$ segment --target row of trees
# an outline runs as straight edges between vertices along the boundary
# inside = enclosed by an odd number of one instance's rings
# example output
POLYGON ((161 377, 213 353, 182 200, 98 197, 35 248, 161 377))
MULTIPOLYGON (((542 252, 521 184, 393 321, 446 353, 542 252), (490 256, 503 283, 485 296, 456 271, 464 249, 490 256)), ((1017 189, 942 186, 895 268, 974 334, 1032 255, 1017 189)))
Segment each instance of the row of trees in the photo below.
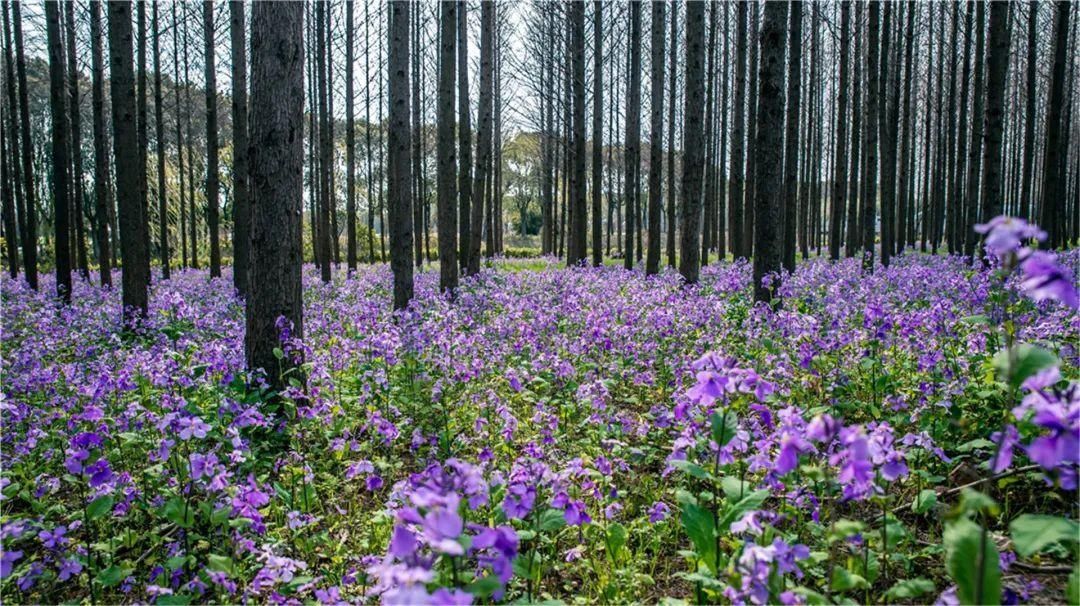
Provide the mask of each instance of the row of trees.
POLYGON ((146 314, 152 254, 168 280, 178 230, 182 266, 198 267, 205 238, 211 276, 221 275, 223 224, 230 223, 234 282, 248 301, 249 360, 270 369, 283 315, 302 336, 300 278, 307 206, 312 258, 329 282, 344 238, 347 267, 375 258, 377 214, 380 259, 388 236, 396 309, 412 299, 413 267, 431 255, 429 207, 435 201, 441 288, 453 294, 460 273, 478 273, 481 255, 503 250, 504 146, 508 122, 535 139, 533 196, 541 205, 541 250, 578 265, 621 254, 628 269, 644 258, 646 273, 657 273, 664 258, 692 284, 711 255, 753 258, 756 299, 771 298, 761 278, 816 250, 832 257, 862 255, 868 270, 910 246, 974 255, 973 224, 1005 211, 1038 219, 1050 230, 1050 245, 1059 246, 1080 234, 1080 159, 1072 132, 1075 37, 1070 3, 964 3, 921 5, 911 2, 762 3, 538 3, 514 7, 495 2, 390 3, 363 7, 363 119, 357 117, 357 7, 350 3, 253 3, 249 62, 245 2, 229 1, 230 93, 218 91, 218 36, 223 14, 210 0, 199 4, 107 3, 108 75, 106 79, 101 3, 44 3, 48 126, 33 123, 21 2, 5 3, 3 228, 10 271, 37 287, 38 219, 49 221, 59 297, 70 299, 72 269, 89 277, 88 233, 102 284, 109 284, 118 249, 128 319, 146 314), (84 155, 78 23, 89 25, 92 146, 84 155), (191 30, 202 33, 203 108, 193 103, 191 30), (344 121, 334 109, 344 52, 344 121), (470 22, 479 29, 479 63, 470 63, 470 22), (172 77, 161 48, 171 32, 172 77), (1050 73, 1039 74, 1039 57, 1052 59, 1050 73), (360 193, 366 200, 367 230, 361 223, 360 193), (520 25, 523 45, 506 43, 520 25), (345 200, 344 229, 339 228, 339 199, 345 200), (642 135, 642 115, 649 115, 648 140, 642 135), (428 178, 434 152, 434 201, 428 178))

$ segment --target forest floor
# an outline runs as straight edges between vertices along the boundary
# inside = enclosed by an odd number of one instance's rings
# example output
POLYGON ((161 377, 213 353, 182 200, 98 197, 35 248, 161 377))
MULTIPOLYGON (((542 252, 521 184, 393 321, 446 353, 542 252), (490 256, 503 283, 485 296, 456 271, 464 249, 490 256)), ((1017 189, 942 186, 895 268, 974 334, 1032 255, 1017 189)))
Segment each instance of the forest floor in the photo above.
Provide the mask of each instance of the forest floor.
MULTIPOLYGON (((1059 301, 1032 301, 1020 280, 943 256, 908 254, 868 275, 855 260, 805 262, 778 287, 779 309, 751 305, 749 264, 725 262, 704 267, 700 285, 685 287, 672 269, 653 277, 615 267, 566 269, 555 259, 498 260, 464 283, 453 303, 437 292, 438 268, 418 273, 415 303, 397 318, 390 310, 390 273, 386 266, 368 266, 324 284, 306 267, 303 339, 285 338, 280 356, 301 356, 305 378, 276 399, 244 370, 243 308, 228 275, 211 281, 203 271, 185 270, 153 283, 150 316, 135 332, 120 331, 119 292, 77 282, 71 307, 57 306, 50 277, 37 293, 5 277, 2 286, 0 494, 3 553, 0 596, 6 603, 378 602, 759 603, 1078 601, 1076 448, 1080 427, 1080 317, 1059 301)), ((1080 251, 1059 259, 1076 270, 1080 251)))

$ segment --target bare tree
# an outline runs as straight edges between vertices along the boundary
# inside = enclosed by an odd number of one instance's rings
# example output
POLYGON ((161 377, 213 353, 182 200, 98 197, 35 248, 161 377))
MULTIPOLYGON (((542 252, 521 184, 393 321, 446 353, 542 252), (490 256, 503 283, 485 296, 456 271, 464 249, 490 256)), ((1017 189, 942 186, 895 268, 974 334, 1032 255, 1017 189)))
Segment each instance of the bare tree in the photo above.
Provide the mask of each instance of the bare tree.
POLYGON ((703 140, 704 68, 705 43, 704 38, 704 3, 687 3, 685 102, 684 120, 684 156, 682 181, 683 201, 680 223, 682 227, 679 270, 686 283, 694 285, 698 281, 700 269, 700 248, 699 244, 703 163, 703 140))
MULTIPOLYGON (((798 188, 797 175, 799 142, 798 125, 800 110, 800 90, 802 27, 802 0, 795 0, 791 2, 790 19, 786 129, 783 168, 783 187, 784 201, 782 211, 783 234, 780 238, 782 247, 782 262, 785 269, 794 272, 798 188)), ((847 44, 848 13, 847 4, 842 4, 842 46, 847 44)), ((846 80, 846 71, 841 58, 841 79, 846 80)), ((842 114, 846 112, 846 100, 841 92, 842 114)), ((842 47, 841 56, 846 55, 846 48, 842 47)), ((834 215, 837 206, 833 203, 834 215)), ((842 141, 839 147, 843 148, 842 141)))
POLYGON ((249 189, 247 65, 247 55, 245 29, 246 24, 243 0, 229 0, 232 74, 232 92, 231 99, 233 142, 233 185, 232 192, 233 208, 233 271, 234 285, 238 292, 245 295, 248 291, 250 264, 250 243, 251 239, 249 189))
POLYGON ((410 204, 411 163, 409 155, 409 82, 408 78, 409 54, 409 2, 405 0, 390 0, 390 34, 388 58, 389 84, 388 164, 390 171, 388 186, 391 267, 394 277, 393 306, 395 310, 405 309, 413 296, 413 260, 412 255, 413 221, 410 204))
MULTIPOLYGON (((1008 62, 1009 44, 1007 25, 1009 7, 1008 3, 992 3, 990 7, 989 22, 989 45, 987 61, 987 80, 984 123, 985 145, 983 150, 982 203, 982 220, 985 221, 1001 213, 1002 178, 1001 174, 1004 107, 1004 95, 1008 62)), ((1048 137, 1053 137, 1053 122, 1048 122, 1048 137)), ((1068 31, 1066 21, 1062 31, 1068 31)), ((1067 15, 1068 7, 1062 10, 1067 15)), ((1044 168, 1044 174, 1050 172, 1044 168)))
POLYGON ((458 3, 454 1, 440 3, 440 50, 437 118, 438 137, 437 146, 438 162, 437 189, 438 241, 440 268, 440 289, 452 295, 458 285, 458 270, 456 232, 457 228, 456 202, 457 192, 455 179, 457 172, 454 135, 455 117, 455 64, 457 52, 457 16, 458 3))
MULTIPOLYGON (((1061 174, 1061 163, 1067 152, 1064 148, 1061 129, 1065 87, 1065 68, 1068 42, 1070 3, 1064 0, 1055 0, 1054 29, 1053 38, 1054 60, 1046 111, 1046 141, 1043 159, 1040 222, 1047 230, 1049 247, 1058 247, 1064 243, 1064 200, 1065 190, 1063 185, 1065 180, 1061 174)), ((1000 151, 1002 119, 1001 98, 994 105, 989 95, 1003 96, 1004 82, 1004 73, 1007 68, 1008 40, 1004 31, 1005 24, 995 21, 995 8, 992 6, 990 16, 990 49, 987 110, 987 148, 996 145, 1000 151), (1004 41, 995 36, 995 24, 1003 31, 997 33, 1004 41), (1001 71, 1000 80, 995 80, 995 70, 1001 71), (1001 91, 997 92, 994 85, 1000 85, 1001 91)), ((999 213, 999 202, 987 200, 985 188, 995 191, 1001 186, 999 182, 991 182, 989 177, 984 175, 984 221, 999 213)), ((1000 167, 1000 152, 995 159, 997 164, 988 164, 986 154, 983 161, 987 172, 1000 167)), ((1007 13, 998 17, 999 21, 1006 18, 1007 13)))
POLYGON ((89 263, 85 239, 83 211, 84 204, 80 98, 79 87, 79 74, 76 58, 76 45, 74 2, 64 4, 65 45, 67 64, 66 71, 70 113, 69 123, 71 134, 70 141, 71 177, 69 181, 71 190, 72 212, 69 219, 74 247, 74 262, 83 280, 89 280, 89 263))
POLYGON ((753 276, 754 300, 769 303, 772 298, 772 289, 765 282, 765 276, 782 269, 782 216, 781 197, 783 170, 783 132, 777 127, 784 121, 783 73, 786 42, 785 25, 788 15, 788 3, 774 2, 765 4, 763 24, 759 33, 760 45, 760 66, 757 97, 759 101, 755 170, 755 206, 753 276))
MULTIPOLYGON (((652 2, 651 27, 651 101, 649 177, 648 220, 648 251, 646 261, 646 275, 658 274, 661 252, 660 228, 661 224, 662 185, 663 167, 662 148, 664 108, 665 3, 658 1, 652 2)), ((669 154, 673 153, 674 149, 669 149, 669 154)))
POLYGON ((65 61, 60 20, 60 5, 56 2, 46 2, 45 11, 49 65, 51 130, 51 146, 54 206, 56 291, 59 298, 66 303, 71 303, 71 266, 69 222, 70 154, 68 137, 69 131, 65 76, 65 61))

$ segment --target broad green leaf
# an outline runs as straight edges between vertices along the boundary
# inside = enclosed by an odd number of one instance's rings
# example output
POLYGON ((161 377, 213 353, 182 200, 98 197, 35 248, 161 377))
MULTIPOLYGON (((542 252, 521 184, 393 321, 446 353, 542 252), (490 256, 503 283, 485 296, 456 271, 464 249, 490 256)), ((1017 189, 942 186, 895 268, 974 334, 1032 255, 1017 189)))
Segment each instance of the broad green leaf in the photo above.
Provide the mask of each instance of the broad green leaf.
POLYGON ((947 524, 942 540, 946 550, 946 568, 950 576, 957 586, 957 595, 961 604, 981 604, 996 605, 1000 603, 1001 593, 1001 584, 998 554, 992 538, 986 535, 981 527, 967 518, 961 518, 947 524))
POLYGON ((87 518, 90 520, 94 520, 99 518, 111 511, 114 501, 113 495, 106 495, 97 498, 87 506, 87 518))
POLYGON ((914 513, 921 514, 930 510, 937 504, 937 493, 931 489, 922 489, 912 503, 912 510, 914 513))
POLYGON ((1059 364, 1058 358, 1050 351, 1028 344, 1020 344, 1012 348, 1012 353, 1010 357, 1010 350, 1002 350, 995 355, 993 361, 994 366, 1007 383, 1015 388, 1019 387, 1026 379, 1045 369, 1059 364))
POLYGON ((684 504, 682 508, 681 517, 682 524, 693 544, 698 555, 715 575, 715 568, 716 556, 716 531, 712 512, 697 505, 691 504, 684 504))
POLYGON ((865 588, 869 586, 865 578, 860 575, 851 572, 844 568, 838 567, 834 569, 831 581, 831 589, 834 591, 845 591, 858 588, 865 588))
POLYGON ((738 414, 724 409, 723 411, 717 412, 713 412, 710 419, 712 434, 712 438, 718 445, 723 446, 727 444, 734 437, 738 427, 738 414))
POLYGON ((885 596, 891 600, 909 600, 926 594, 933 593, 935 589, 933 581, 923 578, 916 578, 899 581, 886 591, 885 596))
POLYGON ((163 595, 158 597, 156 604, 160 606, 185 606, 191 603, 192 599, 192 596, 186 595, 163 595))
POLYGON ((97 580, 104 587, 111 587, 117 585, 133 572, 131 569, 122 567, 115 564, 105 569, 100 571, 97 576, 97 580))
POLYGON ((615 523, 608 527, 607 536, 607 540, 612 553, 617 553, 626 542, 628 535, 626 528, 621 524, 615 523))
POLYGON ((229 557, 216 554, 209 554, 208 559, 208 567, 210 570, 227 573, 231 575, 235 574, 235 568, 233 560, 229 557))
POLYGON ((194 508, 187 506, 181 497, 173 497, 166 502, 162 509, 162 513, 165 518, 182 528, 189 529, 194 523, 194 508))
POLYGON ((549 508, 541 513, 539 521, 539 529, 543 532, 551 532, 559 530, 566 525, 565 516, 563 511, 553 508, 549 508))
POLYGON ((1032 514, 1024 514, 1013 520, 1010 524, 1010 533, 1016 551, 1023 557, 1028 557, 1035 554, 1056 543, 1066 541, 1077 542, 1080 537, 1080 526, 1077 522, 1056 516, 1032 514))
POLYGON ((672 466, 698 479, 708 480, 713 478, 712 474, 699 465, 685 460, 678 460, 670 462, 672 466))
POLYGON ((988 514, 992 516, 997 516, 1000 510, 998 503, 990 496, 978 491, 969 488, 962 492, 960 501, 955 511, 957 515, 984 513, 988 514))
POLYGON ((503 587, 497 577, 490 575, 478 578, 464 587, 465 591, 479 598, 484 599, 488 598, 503 587))
POLYGON ((734 476, 723 476, 721 479, 721 485, 726 497, 730 500, 738 500, 742 498, 752 491, 752 486, 750 482, 744 481, 734 476))
POLYGON ((721 533, 726 533, 732 524, 740 519, 747 513, 753 510, 759 509, 770 494, 770 490, 764 489, 751 492, 742 499, 737 502, 728 502, 719 520, 718 529, 721 533))
POLYGON ((793 592, 803 597, 809 606, 823 606, 831 604, 827 597, 820 593, 805 587, 800 586, 792 589, 793 592))

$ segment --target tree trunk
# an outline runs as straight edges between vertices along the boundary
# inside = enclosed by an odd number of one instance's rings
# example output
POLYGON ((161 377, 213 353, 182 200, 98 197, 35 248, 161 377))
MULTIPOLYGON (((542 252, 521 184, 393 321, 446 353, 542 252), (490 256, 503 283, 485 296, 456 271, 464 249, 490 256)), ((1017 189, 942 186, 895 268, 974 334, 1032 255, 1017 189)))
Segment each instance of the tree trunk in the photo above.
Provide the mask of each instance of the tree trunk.
POLYGON ((8 144, 4 167, 10 174, 11 191, 9 199, 13 207, 10 212, 5 209, 5 217, 11 224, 5 224, 5 234, 8 250, 9 272, 13 279, 17 277, 19 270, 19 246, 24 243, 26 206, 22 184, 22 168, 19 162, 19 135, 18 108, 15 80, 16 79, 13 56, 11 27, 7 2, 2 6, 4 33, 4 52, 5 84, 7 103, 4 113, 6 120, 4 126, 6 130, 2 137, 8 144))
POLYGON ((248 292, 248 275, 250 271, 250 214, 249 191, 247 70, 246 25, 243 0, 229 0, 232 61, 232 118, 233 140, 233 263, 234 285, 243 296, 248 292))
MULTIPOLYGON (((332 258, 330 212, 331 214, 331 186, 330 175, 332 168, 331 160, 333 144, 330 134, 330 119, 328 107, 327 62, 327 3, 319 1, 316 5, 317 16, 315 53, 319 123, 319 184, 318 233, 317 244, 321 279, 325 284, 331 281, 331 262, 332 258)), ((407 75, 407 63, 404 69, 407 75)))
POLYGON ((456 180, 457 169, 455 151, 455 64, 457 52, 457 38, 458 2, 451 1, 440 3, 440 46, 437 120, 438 136, 437 146, 438 162, 437 188, 438 242, 440 269, 440 289, 453 295, 458 285, 457 237, 456 180))
POLYGON ((640 75, 641 55, 641 1, 631 0, 629 6, 630 10, 628 72, 628 87, 626 99, 626 125, 624 146, 625 170, 624 180, 625 212, 625 247, 624 265, 625 269, 633 269, 635 258, 635 234, 638 218, 636 214, 639 194, 640 166, 640 120, 641 104, 640 97, 641 79, 640 75))
POLYGON ((22 237, 24 270, 27 283, 35 291, 38 287, 37 249, 38 238, 37 233, 37 192, 34 176, 34 156, 32 144, 26 66, 22 29, 21 2, 16 1, 11 3, 19 97, 19 110, 21 129, 20 136, 24 194, 25 201, 24 226, 22 237))
MULTIPOLYGON (((1053 40, 1054 58, 1046 111, 1046 139, 1042 173, 1043 178, 1040 222, 1048 234, 1047 244, 1053 249, 1064 244, 1064 179, 1061 173, 1061 161, 1066 155, 1061 131, 1069 23, 1070 2, 1058 0, 1054 4, 1054 35, 1053 40)), ((1004 24, 995 21, 995 11, 992 6, 990 17, 990 48, 987 109, 987 146, 1000 145, 1001 127, 1000 92, 996 108, 990 95, 995 93, 995 84, 1003 87, 1008 45, 1008 40, 1004 32, 1004 24), (1004 41, 995 36, 995 24, 1003 31, 997 33, 1004 41), (999 81, 994 79, 996 71, 1001 73, 999 81), (1000 64, 994 63, 995 57, 1000 64)), ((996 158, 997 164, 988 164, 989 149, 983 159, 986 170, 984 176, 984 189, 998 187, 998 183, 992 182, 988 172, 1000 166, 1000 152, 996 158)), ((989 204, 984 190, 984 222, 998 214, 1000 209, 989 204)), ((999 20, 1005 19, 1004 15, 998 15, 999 20)))
MULTIPOLYGON (((602 0, 595 0, 593 4, 594 8, 593 21, 594 48, 593 65, 594 80, 593 93, 592 139, 592 187, 591 191, 592 213, 591 221, 592 263, 597 267, 602 264, 602 203, 601 199, 603 175, 602 153, 603 149, 603 61, 602 0)), ((650 247, 653 241, 651 230, 650 232, 650 247)))
POLYGON ((709 24, 706 57, 706 98, 704 128, 705 161, 704 163, 702 235, 701 242, 701 264, 706 267, 713 244, 712 238, 715 207, 714 209, 715 198, 714 177, 716 161, 713 145, 716 119, 715 83, 716 79, 716 49, 718 5, 712 4, 709 11, 709 24))
POLYGON ((958 146, 956 151, 954 175, 952 185, 952 201, 955 207, 955 219, 953 235, 956 244, 950 243, 950 249, 955 253, 963 253, 967 232, 971 229, 970 219, 965 212, 966 207, 964 186, 966 174, 967 148, 968 103, 971 69, 970 63, 971 39, 974 17, 974 0, 968 0, 965 22, 964 48, 960 94, 958 146))
POLYGON ((279 360, 274 352, 282 347, 282 339, 303 339, 302 276, 302 239, 304 66, 303 5, 297 2, 257 2, 252 4, 251 102, 249 151, 251 232, 251 258, 259 261, 250 265, 246 310, 245 352, 248 368, 265 370, 270 384, 279 391, 286 383, 285 370, 302 363, 302 350, 289 347, 288 353, 279 360))
POLYGON ((863 86, 862 31, 862 4, 855 4, 854 35, 854 52, 851 59, 853 97, 851 108, 852 119, 850 167, 848 171, 848 185, 845 249, 845 258, 853 257, 859 249, 860 230, 859 225, 859 182, 863 162, 861 146, 863 135, 862 125, 863 110, 861 98, 863 86))
POLYGON ((67 60, 67 70, 71 136, 70 141, 72 170, 70 184, 72 191, 73 213, 69 220, 73 220, 75 251, 74 258, 78 271, 84 280, 89 280, 89 265, 85 239, 83 211, 84 205, 82 148, 81 143, 81 117, 78 82, 79 74, 76 60, 74 2, 64 4, 67 60))
POLYGON ((913 172, 910 161, 913 147, 914 125, 911 109, 911 97, 912 81, 914 77, 913 58, 914 39, 915 3, 911 2, 907 4, 907 13, 904 38, 905 42, 903 109, 903 115, 901 120, 902 130, 900 141, 899 191, 897 201, 895 240, 894 250, 897 255, 904 251, 907 239, 907 225, 912 213, 908 202, 911 191, 909 176, 913 172))
POLYGON ((751 16, 748 76, 750 80, 748 88, 749 94, 747 102, 748 119, 746 125, 747 131, 747 147, 745 176, 746 185, 742 200, 743 208, 742 238, 743 250, 739 255, 747 259, 752 258, 754 247, 754 197, 756 189, 756 154, 758 101, 759 51, 759 7, 757 2, 750 3, 751 16))
POLYGON ((157 151, 156 165, 157 173, 157 195, 159 222, 159 248, 163 279, 170 279, 170 269, 168 235, 168 211, 165 175, 165 146, 164 123, 163 117, 164 105, 162 94, 160 38, 161 32, 158 8, 158 4, 154 2, 152 9, 154 78, 155 118, 155 135, 157 151))
POLYGON ((188 266, 187 227, 185 208, 185 181, 184 158, 184 146, 181 115, 180 54, 179 32, 180 26, 177 9, 177 4, 173 3, 172 7, 173 27, 174 90, 174 99, 175 105, 178 178, 178 215, 181 239, 182 268, 188 266))
MULTIPOLYGON (((802 30, 802 0, 795 0, 791 2, 790 21, 786 130, 786 136, 783 169, 783 190, 784 200, 782 212, 783 233, 781 238, 783 266, 789 271, 795 271, 795 248, 798 193, 797 189, 798 145, 799 141, 798 124, 800 113, 800 86, 802 30)), ((841 82, 845 82, 847 77, 844 59, 847 53, 848 13, 847 4, 842 4, 841 73, 841 82)), ((841 114, 846 113, 846 99, 841 95, 841 114)))
MULTIPOLYGON (((898 126, 900 93, 899 65, 894 63, 891 68, 892 72, 886 67, 891 58, 889 48, 892 39, 896 40, 897 51, 899 47, 899 37, 893 34, 894 28, 891 24, 892 11, 891 4, 887 3, 884 36, 890 42, 882 44, 881 70, 882 88, 887 94, 883 95, 882 117, 881 184, 881 264, 887 267, 894 252, 896 195, 898 126)), ((897 13, 897 22, 902 17, 897 13)))
POLYGON ((736 258, 744 254, 743 233, 744 215, 743 211, 744 189, 743 171, 744 167, 745 112, 746 99, 747 21, 748 1, 740 0, 738 6, 735 72, 734 124, 732 131, 732 153, 730 167, 728 205, 729 203, 729 218, 728 222, 732 255, 736 258))
POLYGON ((146 248, 146 221, 139 191, 139 159, 138 142, 135 127, 135 79, 133 65, 133 38, 131 12, 131 4, 122 0, 110 0, 108 8, 110 59, 110 88, 112 107, 113 142, 116 171, 117 196, 120 231, 121 254, 123 261, 122 284, 122 299, 125 323, 147 315, 149 278, 149 252, 146 248))
MULTIPOLYGON (((1007 24, 1009 5, 1005 3, 992 3, 990 7, 987 70, 987 83, 984 128, 986 145, 983 151, 982 206, 983 221, 987 221, 1001 213, 1002 180, 1001 175, 1004 96, 1009 48, 1007 24)), ((1047 146, 1049 158, 1051 146, 1056 144, 1057 121, 1051 120, 1052 110, 1048 115, 1047 146)), ((1060 36, 1064 36, 1067 29, 1068 2, 1061 2, 1060 14, 1065 15, 1061 22, 1060 36)), ((1056 157, 1053 164, 1047 162, 1046 176, 1056 165, 1056 157)), ((1063 77, 1064 53, 1062 50, 1060 70, 1063 77)), ((1065 49, 1063 43, 1058 47, 1065 49)), ((1049 188, 1044 187, 1044 194, 1049 188)), ((1051 98, 1055 95, 1052 89, 1051 98)))
POLYGON ((459 139, 458 194, 460 265, 468 276, 471 247, 472 215, 471 203, 472 195, 472 160, 471 115, 468 74, 468 34, 467 15, 468 9, 465 0, 459 0, 457 14, 458 22, 457 26, 458 44, 457 50, 458 72, 458 104, 459 118, 458 133, 459 139))
POLYGON ((395 310, 405 309, 413 296, 413 220, 410 204, 411 165, 409 155, 410 138, 409 133, 409 18, 410 6, 408 0, 390 0, 390 34, 388 60, 389 84, 388 165, 390 169, 388 187, 391 266, 394 278, 393 306, 395 310))
MULTIPOLYGON (((829 258, 834 261, 839 260, 842 234, 843 215, 846 204, 847 145, 849 67, 850 25, 850 3, 840 3, 841 17, 841 35, 840 42, 838 107, 836 125, 836 140, 831 207, 829 258)), ((791 50, 794 55, 797 44, 793 38, 791 50)))
MULTIPOLYGON (((651 26, 651 104, 649 179, 648 222, 648 251, 646 261, 646 275, 658 274, 661 254, 661 218, 663 162, 661 141, 663 137, 664 101, 665 3, 654 1, 652 5, 651 26)), ((674 152, 673 148, 669 148, 669 154, 674 152)))
MULTIPOLYGON (((1026 81, 1026 97, 1025 104, 1026 110, 1024 132, 1024 149, 1020 203, 1018 215, 1022 218, 1027 219, 1031 217, 1034 196, 1033 185, 1035 150, 1036 96, 1037 60, 1038 36, 1037 38, 1038 1, 1028 2, 1028 35, 1026 81)), ((976 99, 978 99, 980 88, 976 87, 976 99)))
POLYGON ((879 45, 879 17, 880 1, 872 0, 869 5, 867 68, 866 122, 865 126, 866 148, 865 152, 867 172, 865 178, 867 196, 863 201, 862 224, 862 240, 864 248, 863 269, 872 272, 874 263, 874 249, 876 214, 878 155, 878 141, 879 73, 875 68, 879 63, 878 57, 879 45))
POLYGON ((102 286, 111 286, 112 252, 111 254, 110 230, 112 201, 111 194, 108 145, 104 104, 104 61, 103 38, 101 23, 101 1, 93 0, 90 3, 90 22, 91 48, 93 139, 95 176, 94 181, 95 213, 97 220, 97 260, 99 267, 99 278, 102 286))
POLYGON ((45 10, 49 66, 51 131, 51 151, 53 182, 52 186, 54 211, 56 288, 57 296, 65 303, 71 303, 71 266, 69 222, 70 201, 69 197, 70 187, 69 173, 70 169, 69 130, 65 75, 65 61, 60 20, 60 5, 56 2, 46 2, 45 10))
MULTIPOLYGON (((147 46, 146 3, 141 2, 136 4, 136 19, 138 42, 136 49, 137 57, 136 123, 138 148, 138 174, 139 196, 142 207, 142 219, 145 224, 142 230, 147 263, 149 265, 151 252, 149 221, 150 214, 148 172, 148 137, 147 46)), ((148 281, 152 279, 152 274, 148 272, 148 281)))
MULTIPOLYGON (((687 284, 696 284, 699 278, 700 266, 700 248, 699 244, 703 163, 703 146, 704 64, 705 55, 704 36, 704 3, 687 3, 685 106, 684 113, 684 156, 682 182, 683 203, 680 223, 682 227, 679 271, 687 284)), ((745 22, 745 5, 740 3, 740 21, 745 22)), ((745 46, 744 36, 740 33, 740 43, 745 46)))
POLYGON ((492 143, 491 129, 493 85, 493 40, 495 17, 495 3, 483 3, 481 13, 480 91, 478 109, 477 158, 473 184, 473 191, 470 223, 471 229, 467 275, 479 274, 480 264, 480 253, 483 234, 482 229, 484 217, 484 202, 486 193, 487 173, 489 169, 492 143))
POLYGON ((585 33, 584 2, 575 2, 568 5, 571 42, 570 54, 572 87, 571 104, 571 144, 570 157, 571 161, 569 210, 570 210, 570 235, 567 248, 567 262, 570 267, 578 266, 587 259, 586 236, 586 181, 585 100, 585 33))
MULTIPOLYGON (((676 233, 677 229, 676 204, 677 193, 675 175, 675 159, 676 155, 675 136, 675 119, 677 103, 676 91, 678 68, 677 60, 678 52, 678 4, 673 2, 671 13, 669 64, 668 88, 669 100, 668 122, 667 195, 667 218, 668 222, 667 237, 667 263, 669 267, 676 267, 676 233)), ((725 3, 725 16, 728 9, 725 3)))
POLYGON ((783 133, 778 126, 784 122, 783 70, 786 47, 785 25, 788 15, 788 3, 773 2, 765 4, 764 18, 760 32, 760 63, 758 96, 759 102, 755 167, 755 217, 754 230, 753 285, 755 301, 769 303, 772 298, 772 288, 763 281, 770 274, 780 271, 782 258, 782 216, 781 195, 783 172, 783 133))

